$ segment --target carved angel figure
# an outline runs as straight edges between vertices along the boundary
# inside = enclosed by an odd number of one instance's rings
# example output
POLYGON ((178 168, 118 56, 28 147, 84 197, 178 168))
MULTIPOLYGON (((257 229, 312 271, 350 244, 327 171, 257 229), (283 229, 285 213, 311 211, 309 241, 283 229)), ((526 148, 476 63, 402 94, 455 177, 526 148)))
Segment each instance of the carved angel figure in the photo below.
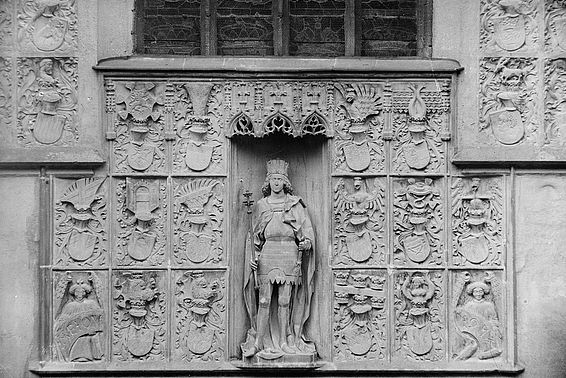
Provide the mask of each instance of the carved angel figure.
MULTIPOLYGON (((492 287, 491 282, 493 275, 487 273, 484 280, 471 282, 471 276, 469 272, 464 272, 463 277, 464 285, 462 285, 462 291, 455 312, 455 321, 457 332, 464 340, 463 347, 455 357, 458 360, 466 360, 474 356, 481 360, 494 358, 502 354, 502 332, 497 310, 494 301, 494 296, 497 293, 492 294, 492 287)), ((499 289, 496 284, 495 290, 499 289)))
POLYGON ((63 296, 54 325, 54 337, 58 353, 64 361, 73 362, 84 362, 102 360, 103 352, 101 345, 101 337, 103 330, 103 312, 99 296, 98 296, 101 284, 98 278, 94 273, 90 272, 87 279, 79 278, 74 280, 69 272, 67 279, 60 282, 58 291, 63 291, 63 296))
POLYGON ((383 189, 379 183, 378 179, 374 179, 374 190, 368 193, 364 179, 360 177, 354 177, 353 182, 353 192, 349 193, 346 189, 344 179, 339 180, 335 190, 335 215, 339 223, 344 224, 345 238, 345 244, 350 257, 357 262, 363 262, 369 259, 373 251, 372 242, 378 236, 374 234, 383 226, 374 216, 375 212, 381 215, 384 211, 383 196, 383 189))

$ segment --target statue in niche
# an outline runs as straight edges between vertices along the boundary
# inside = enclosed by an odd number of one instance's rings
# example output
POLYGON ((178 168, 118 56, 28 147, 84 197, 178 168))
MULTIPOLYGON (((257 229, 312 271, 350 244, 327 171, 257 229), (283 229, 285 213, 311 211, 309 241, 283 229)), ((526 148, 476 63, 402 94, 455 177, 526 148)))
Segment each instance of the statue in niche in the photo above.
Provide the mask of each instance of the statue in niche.
POLYGON ((338 89, 344 100, 341 106, 346 112, 349 118, 347 131, 349 135, 347 140, 341 142, 337 147, 344 155, 347 166, 354 172, 360 172, 364 171, 370 167, 372 151, 374 152, 379 150, 379 146, 374 142, 368 140, 368 133, 369 127, 367 123, 370 116, 379 115, 381 103, 381 98, 376 89, 367 85, 353 84, 345 88, 339 85, 338 89))
POLYGON ((472 282, 472 275, 468 272, 463 272, 457 283, 462 287, 458 298, 454 317, 456 326, 456 331, 463 341, 463 347, 454 357, 458 360, 466 360, 474 357, 483 360, 499 357, 502 353, 502 326, 500 322, 494 299, 500 293, 491 293, 499 289, 498 285, 492 285, 493 274, 487 273, 485 279, 472 282))
POLYGON ((56 315, 54 326, 54 336, 57 352, 62 359, 67 362, 88 362, 102 360, 104 352, 101 346, 104 318, 100 297, 101 283, 99 278, 93 272, 89 272, 87 277, 73 277, 71 273, 67 271, 67 278, 61 280, 58 286, 56 296, 59 292, 63 293, 61 303, 56 315))
POLYGON ((433 340, 429 320, 429 311, 428 303, 432 298, 436 288, 426 273, 416 272, 411 275, 408 275, 402 286, 402 292, 406 299, 410 301, 409 317, 411 324, 406 330, 406 335, 409 348, 415 355, 424 355, 430 352, 433 347, 433 340))
POLYGON ((385 359, 386 330, 385 313, 385 297, 384 286, 387 279, 382 275, 338 271, 336 275, 336 284, 334 289, 335 301, 334 313, 335 317, 334 325, 335 351, 338 360, 385 359))
POLYGON ((53 59, 48 58, 40 60, 39 69, 37 81, 39 88, 38 98, 41 103, 41 109, 38 114, 33 127, 33 134, 37 141, 44 144, 52 144, 58 141, 62 136, 66 118, 62 115, 58 114, 58 109, 63 98, 61 92, 59 80, 54 78, 53 63, 53 59))
MULTIPOLYGON (((70 222, 67 227, 58 229, 57 234, 64 236, 59 247, 59 253, 66 253, 76 262, 82 262, 87 260, 93 256, 95 250, 103 240, 103 220, 93 213, 93 202, 103 199, 98 193, 99 188, 104 183, 104 178, 84 178, 76 181, 65 190, 61 197, 60 202, 72 205, 73 210, 69 215, 70 222)), ((97 208, 98 211, 105 204, 101 204, 97 208)))
POLYGON ((176 314, 182 316, 178 321, 178 331, 180 335, 179 343, 189 361, 194 358, 205 361, 221 359, 223 351, 223 338, 224 332, 222 314, 224 307, 220 302, 224 296, 223 292, 224 282, 218 279, 210 280, 205 277, 205 273, 201 271, 186 273, 177 280, 177 290, 176 295, 179 309, 176 314))
MULTIPOLYGON (((182 186, 178 192, 178 206, 182 207, 175 216, 179 218, 175 219, 179 226, 179 239, 177 243, 181 250, 179 258, 181 260, 187 259, 194 263, 202 263, 208 260, 211 256, 213 250, 218 250, 220 241, 216 231, 220 228, 221 216, 221 205, 215 193, 215 188, 222 185, 219 181, 212 179, 199 179, 182 186), (211 201, 213 195, 216 197, 211 201)), ((212 255, 212 259, 216 261, 221 257, 212 255)))
POLYGON ((155 319, 153 319, 153 312, 152 307, 158 299, 160 295, 157 286, 156 278, 154 271, 147 274, 139 272, 125 272, 122 279, 118 278, 115 282, 115 292, 114 297, 118 309, 125 310, 125 315, 115 326, 121 330, 121 354, 124 359, 129 359, 129 355, 137 358, 141 358, 149 354, 154 348, 154 343, 156 336, 156 328, 155 319))
POLYGON ((299 361, 306 357, 308 361, 313 361, 316 352, 315 345, 307 340, 305 333, 305 324, 309 318, 314 281, 314 233, 306 207, 301 198, 293 195, 293 190, 287 174, 288 163, 282 160, 276 159, 267 162, 267 176, 261 191, 265 197, 258 201, 254 209, 250 239, 246 249, 244 298, 251 324, 245 343, 241 346, 244 358, 255 357, 259 360, 273 360, 283 357, 288 361, 293 359, 293 355, 299 361))
POLYGON ((366 261, 371 257, 373 250, 373 244, 378 242, 375 240, 378 236, 375 234, 383 227, 384 199, 383 189, 379 183, 378 179, 374 179, 374 190, 368 194, 365 180, 361 177, 353 177, 353 192, 349 194, 346 189, 344 179, 339 180, 335 190, 335 215, 340 225, 345 223, 344 230, 346 232, 345 239, 345 244, 351 259, 356 262, 362 262, 366 261))
POLYGON ((155 216, 152 212, 159 207, 159 184, 156 182, 150 182, 145 180, 133 182, 128 179, 127 184, 127 207, 134 215, 136 225, 130 236, 127 252, 130 257, 135 260, 140 261, 146 260, 152 254, 157 237, 156 233, 152 229, 152 222, 155 216))
POLYGON ((408 140, 403 143, 402 151, 406 163, 410 168, 418 170, 424 169, 429 165, 431 157, 429 152, 430 147, 425 134, 427 128, 426 111, 426 105, 421 96, 421 91, 425 87, 421 85, 409 86, 413 93, 413 97, 410 102, 408 110, 409 114, 408 125, 408 140))
POLYGON ((401 222, 397 222, 396 227, 399 231, 396 238, 396 242, 398 250, 402 251, 409 260, 415 263, 424 263, 432 253, 437 260, 442 257, 439 250, 441 221, 439 215, 441 203, 439 191, 432 186, 433 182, 432 179, 427 178, 420 182, 410 178, 406 189, 394 194, 397 198, 394 205, 402 211, 402 217, 401 222))
POLYGON ((163 105, 164 101, 161 95, 155 95, 151 92, 155 87, 154 83, 131 82, 124 85, 130 92, 126 98, 117 100, 117 103, 125 103, 125 109, 118 112, 119 118, 125 121, 129 120, 130 141, 123 147, 125 155, 116 162, 117 167, 125 161, 134 171, 144 171, 151 167, 157 155, 157 160, 163 160, 164 156, 158 147, 153 141, 150 135, 150 118, 153 122, 157 122, 161 117, 161 111, 154 109, 157 105, 163 105))

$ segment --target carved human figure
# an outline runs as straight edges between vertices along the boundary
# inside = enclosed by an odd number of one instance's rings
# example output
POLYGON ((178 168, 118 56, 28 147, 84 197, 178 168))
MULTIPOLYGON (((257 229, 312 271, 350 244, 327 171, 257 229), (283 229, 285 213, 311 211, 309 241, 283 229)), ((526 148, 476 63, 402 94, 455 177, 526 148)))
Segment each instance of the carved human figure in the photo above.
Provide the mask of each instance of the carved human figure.
POLYGON ((353 177, 353 192, 348 194, 343 180, 339 181, 336 188, 336 212, 347 214, 346 223, 346 230, 348 232, 345 238, 345 242, 348 249, 349 256, 356 262, 363 262, 369 259, 373 251, 372 244, 372 235, 369 230, 375 231, 377 225, 369 225, 370 221, 376 211, 383 213, 383 193, 376 179, 374 191, 368 193, 364 179, 360 177, 353 177))
POLYGON ((474 356, 482 360, 494 358, 502 354, 502 337, 501 326, 494 302, 490 299, 485 298, 490 294, 490 286, 486 283, 481 281, 477 281, 463 286, 463 290, 466 294, 459 302, 455 311, 455 319, 457 330, 465 341, 465 346, 456 356, 456 360, 466 360, 474 356))
POLYGON ((409 347, 414 354, 418 355, 425 355, 433 348, 433 340, 428 319, 429 315, 428 303, 432 298, 435 291, 435 287, 427 274, 417 272, 411 275, 408 275, 403 284, 402 289, 403 294, 411 303, 409 314, 413 322, 411 327, 407 329, 406 334, 409 347))
POLYGON ((59 87, 60 83, 53 77, 54 73, 54 65, 52 59, 47 58, 41 60, 39 64, 39 69, 37 81, 39 86, 38 98, 41 103, 41 108, 37 116, 33 129, 33 135, 39 143, 50 144, 57 142, 61 138, 66 119, 63 115, 58 114, 58 108, 62 98, 59 87))
POLYGON ((256 355, 264 359, 275 359, 285 355, 302 354, 314 355, 315 345, 307 341, 305 334, 305 324, 309 317, 313 290, 314 268, 314 232, 304 203, 300 197, 293 195, 293 190, 287 174, 288 163, 282 160, 276 159, 267 162, 267 176, 261 191, 265 197, 258 201, 254 209, 250 242, 246 252, 246 281, 244 289, 245 300, 251 323, 246 342, 242 346, 243 357, 250 357, 256 355), (254 284, 254 275, 257 280, 254 284))
POLYGON ((86 282, 82 279, 78 279, 74 282, 70 275, 67 281, 68 282, 58 315, 54 324, 56 344, 59 352, 65 361, 72 362, 84 362, 101 360, 103 356, 100 337, 103 330, 103 311, 96 291, 93 282, 86 282))

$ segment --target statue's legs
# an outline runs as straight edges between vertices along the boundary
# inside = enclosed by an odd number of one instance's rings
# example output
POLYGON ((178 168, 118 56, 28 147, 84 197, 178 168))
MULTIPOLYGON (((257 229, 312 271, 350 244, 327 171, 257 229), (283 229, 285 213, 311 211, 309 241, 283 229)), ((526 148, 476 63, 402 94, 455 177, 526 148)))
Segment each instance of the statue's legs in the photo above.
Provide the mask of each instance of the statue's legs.
POLYGON ((289 328, 289 312, 290 300, 292 289, 292 283, 286 283, 279 286, 278 295, 278 318, 279 324, 281 349, 288 354, 294 354, 296 353, 295 349, 290 347, 287 343, 287 336, 290 335, 289 328))
POLYGON ((269 282, 265 282, 260 286, 259 291, 259 305, 257 317, 257 331, 255 345, 256 353, 264 348, 264 338, 267 332, 267 328, 269 325, 269 312, 271 300, 272 293, 272 289, 273 285, 269 282))

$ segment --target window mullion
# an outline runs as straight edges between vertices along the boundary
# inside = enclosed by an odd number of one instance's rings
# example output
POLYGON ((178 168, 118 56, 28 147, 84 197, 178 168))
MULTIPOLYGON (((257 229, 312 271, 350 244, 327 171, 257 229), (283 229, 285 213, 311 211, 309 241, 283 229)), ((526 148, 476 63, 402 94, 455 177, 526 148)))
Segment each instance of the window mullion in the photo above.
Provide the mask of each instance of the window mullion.
POLYGON ((289 15, 289 0, 273 0, 273 6, 272 10, 273 20, 273 31, 274 53, 275 56, 289 55, 289 24, 290 20, 289 15))
POLYGON ((345 56, 355 56, 360 54, 360 38, 359 27, 360 23, 358 20, 358 12, 359 5, 357 0, 345 0, 344 26, 345 40, 345 56))
POLYGON ((201 55, 217 55, 217 31, 216 18, 217 13, 216 10, 217 0, 203 0, 201 4, 201 55))

